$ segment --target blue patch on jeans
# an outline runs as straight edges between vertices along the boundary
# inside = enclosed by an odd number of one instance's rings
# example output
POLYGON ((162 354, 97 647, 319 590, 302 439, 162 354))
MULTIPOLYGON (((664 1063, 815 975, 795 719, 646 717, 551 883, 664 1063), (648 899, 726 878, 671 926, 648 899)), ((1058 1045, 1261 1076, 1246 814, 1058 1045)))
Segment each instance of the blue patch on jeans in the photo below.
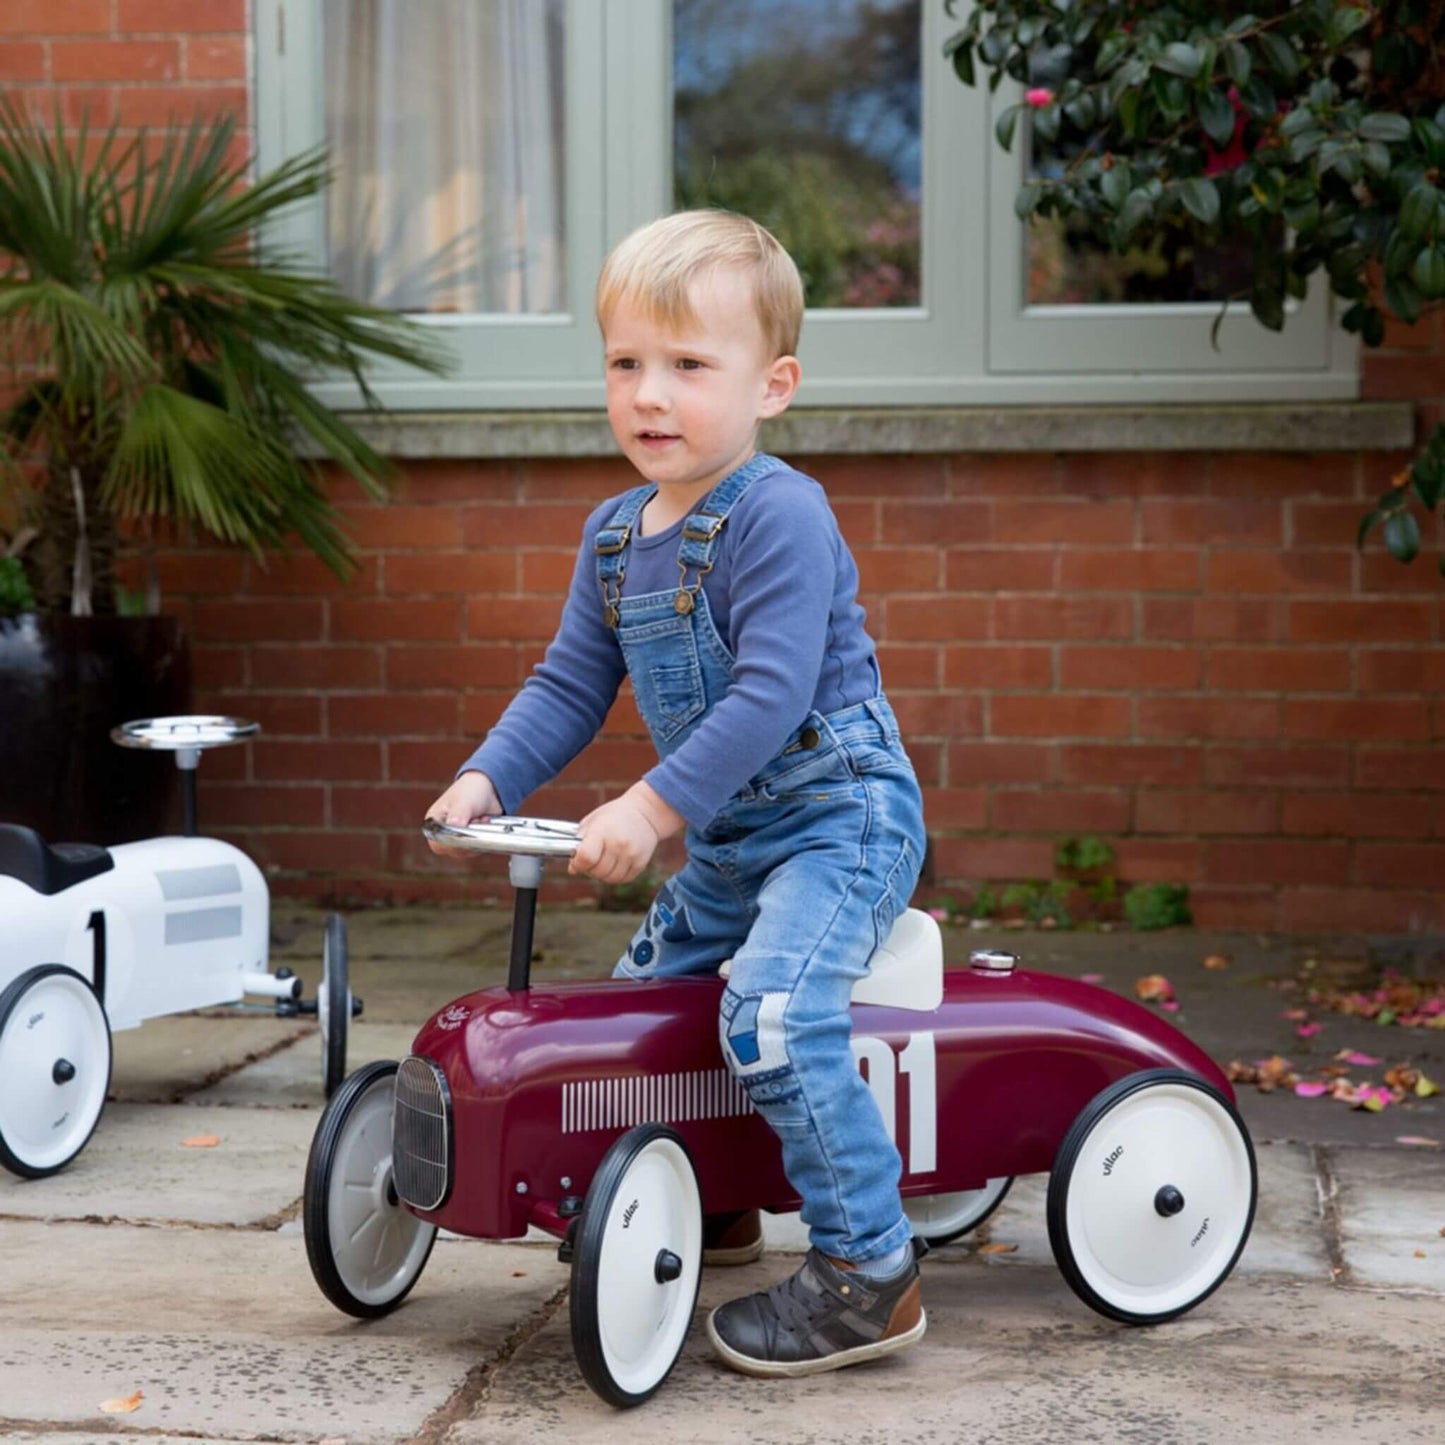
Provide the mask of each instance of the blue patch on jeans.
POLYGON ((761 999, 751 998, 742 1003, 728 1024, 727 1041, 739 1064, 746 1066, 756 1064, 761 1056, 758 1039, 757 1020, 761 999))

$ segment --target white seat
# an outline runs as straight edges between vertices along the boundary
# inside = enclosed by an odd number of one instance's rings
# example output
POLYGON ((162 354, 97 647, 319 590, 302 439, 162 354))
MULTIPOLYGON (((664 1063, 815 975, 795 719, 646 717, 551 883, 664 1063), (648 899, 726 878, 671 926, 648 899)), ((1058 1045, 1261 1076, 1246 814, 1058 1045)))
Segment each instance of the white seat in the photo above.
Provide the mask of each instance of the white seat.
MULTIPOLYGON (((943 946, 940 925, 927 913, 910 907, 898 917, 884 943, 875 950, 869 961, 869 973, 853 986, 851 1003, 862 1003, 920 1011, 933 1011, 941 1005, 943 994, 943 946)), ((719 976, 728 978, 731 962, 729 958, 719 967, 719 976)))

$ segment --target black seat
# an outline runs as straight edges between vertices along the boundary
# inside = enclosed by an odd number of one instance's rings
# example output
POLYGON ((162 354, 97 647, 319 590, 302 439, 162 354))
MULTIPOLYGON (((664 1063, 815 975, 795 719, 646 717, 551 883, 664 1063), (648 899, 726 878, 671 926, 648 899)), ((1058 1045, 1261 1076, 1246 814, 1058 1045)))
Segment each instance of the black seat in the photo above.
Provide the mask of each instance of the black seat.
POLYGON ((0 876, 12 876, 41 894, 54 895, 114 867, 114 860, 107 849, 96 845, 73 843, 49 845, 34 830, 18 825, 0 824, 0 876))

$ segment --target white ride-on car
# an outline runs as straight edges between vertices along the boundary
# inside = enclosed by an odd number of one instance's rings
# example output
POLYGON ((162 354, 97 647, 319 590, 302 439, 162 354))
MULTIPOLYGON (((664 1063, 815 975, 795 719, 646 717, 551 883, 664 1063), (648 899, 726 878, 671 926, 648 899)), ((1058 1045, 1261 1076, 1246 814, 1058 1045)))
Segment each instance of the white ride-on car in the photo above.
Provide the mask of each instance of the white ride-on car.
POLYGON ((47 842, 30 828, 0 823, 0 1164, 23 1177, 42 1177, 64 1168, 87 1143, 99 1119, 109 1087, 112 1059, 111 1034, 155 1017, 216 1006, 241 1005, 248 994, 283 1016, 314 1013, 320 1025, 323 1086, 328 1097, 344 1078, 348 1021, 362 1006, 349 992, 344 919, 332 914, 324 933, 322 981, 315 1001, 301 1000, 302 980, 287 968, 269 971, 269 893, 263 874, 245 853, 226 842, 196 835, 195 772, 203 751, 257 736, 258 724, 228 717, 194 715, 132 721, 113 730, 112 739, 123 746, 172 751, 183 778, 184 833, 107 847, 47 842))

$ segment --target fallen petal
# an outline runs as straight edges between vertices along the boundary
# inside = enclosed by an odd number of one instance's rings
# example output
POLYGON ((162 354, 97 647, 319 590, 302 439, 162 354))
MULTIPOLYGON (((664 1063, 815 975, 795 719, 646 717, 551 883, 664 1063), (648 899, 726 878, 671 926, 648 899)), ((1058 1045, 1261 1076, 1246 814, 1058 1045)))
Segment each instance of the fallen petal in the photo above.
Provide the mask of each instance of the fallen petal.
POLYGON ((1303 1039, 1312 1037, 1321 1031, 1322 1025, 1317 1022, 1311 1022, 1298 1025, 1295 1031, 1297 1036, 1303 1039))
MULTIPOLYGON (((1396 1143, 1408 1146, 1440 1148, 1440 1140, 1424 1136, 1407 1135, 1405 1136, 1396 1136, 1396 1143)), ((1445 1236, 1445 1227, 1440 1232, 1445 1236)))
POLYGON ((1295 1085, 1295 1094, 1301 1097, 1314 1098, 1323 1096, 1329 1091, 1327 1084, 1314 1082, 1302 1082, 1295 1085))
POLYGON ((136 1390, 132 1395, 113 1398, 100 1403, 99 1410, 104 1413, 132 1413, 139 1409, 143 1398, 142 1390, 136 1390))
POLYGON ((1309 1017, 1307 1009, 1302 1008, 1292 1008, 1282 1011, 1282 1017, 1289 1020, 1305 1020, 1309 1017))
POLYGON ((1414 1089, 1415 1094, 1420 1097, 1429 1097, 1441 1092, 1440 1087, 1421 1073, 1416 1083, 1414 1089))
POLYGON ((1339 1051, 1335 1057, 1344 1062, 1359 1066, 1374 1066, 1382 1062, 1382 1058, 1356 1050, 1346 1050, 1339 1051))
POLYGON ((1202 967, 1208 970, 1218 970, 1227 969, 1230 965, 1230 959, 1227 955, 1213 954, 1202 959, 1202 967))
POLYGON ((1090 984, 1098 984, 1103 982, 1105 976, 1100 973, 1092 972, 1080 974, 1080 980, 1090 984))
POLYGON ((1181 1007, 1177 1000, 1162 1000, 1159 1005, 1162 1010, 1170 1012, 1177 1012, 1181 1007))
POLYGON ((195 1148, 215 1148, 220 1142, 220 1136, 215 1134, 191 1136, 180 1141, 182 1147, 195 1148))
POLYGON ((978 1254, 1000 1254, 1016 1252, 1018 1248, 1018 1244, 1006 1243, 989 1243, 979 1247, 978 1254))
POLYGON ((1420 1249, 1414 1250, 1414 1257, 1423 1259, 1428 1257, 1426 1251, 1420 1249))
POLYGON ((1139 978, 1135 984, 1136 995, 1141 999, 1147 1001, 1161 1001, 1174 999, 1174 992, 1171 982, 1164 976, 1156 974, 1139 978))

